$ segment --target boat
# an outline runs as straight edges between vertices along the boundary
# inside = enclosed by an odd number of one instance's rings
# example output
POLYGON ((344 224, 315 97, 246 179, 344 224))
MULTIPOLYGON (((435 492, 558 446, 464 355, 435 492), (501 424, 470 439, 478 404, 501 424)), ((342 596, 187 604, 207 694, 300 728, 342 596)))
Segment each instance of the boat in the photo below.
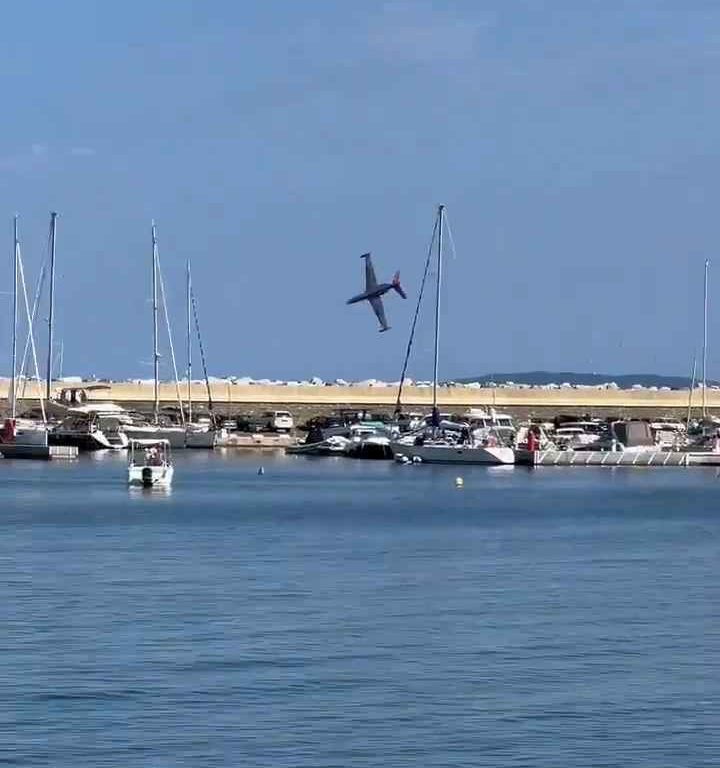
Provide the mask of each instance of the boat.
POLYGON ((352 458, 367 459, 393 459, 393 452, 391 446, 391 433, 386 427, 370 426, 360 423, 350 427, 349 443, 345 453, 352 458))
POLYGON ((199 334, 199 326, 192 289, 190 263, 187 263, 186 296, 187 342, 187 383, 188 391, 187 418, 181 395, 171 328, 169 320, 158 250, 156 227, 153 221, 152 226, 152 296, 154 397, 153 418, 151 423, 139 420, 128 429, 129 439, 166 439, 173 448, 194 448, 213 449, 217 444, 219 431, 215 429, 211 395, 201 340, 199 334), (166 325, 177 394, 178 405, 177 410, 179 423, 168 423, 168 418, 160 419, 159 386, 159 363, 160 357, 158 331, 158 287, 160 293, 166 325), (202 356, 212 422, 208 423, 199 421, 193 423, 191 390, 192 382, 192 349, 191 322, 194 316, 202 356))
POLYGON ((392 449, 395 459, 401 461, 405 459, 427 463, 491 465, 511 465, 515 463, 515 453, 512 447, 504 446, 484 446, 472 444, 456 444, 434 440, 425 444, 405 445, 401 443, 392 443, 392 449))
POLYGON ((110 450, 122 450, 127 449, 129 442, 127 430, 132 428, 132 422, 127 410, 113 403, 89 403, 84 405, 68 409, 65 418, 48 432, 48 440, 51 445, 75 446, 81 451, 110 450))
MULTIPOLYGON (((439 205, 431 245, 426 261, 425 276, 428 272, 433 246, 437 240, 437 272, 435 302, 434 356, 432 390, 432 417, 429 425, 416 432, 390 441, 390 448, 396 460, 403 461, 409 460, 429 463, 498 465, 515 463, 515 453, 510 443, 514 437, 515 430, 509 417, 501 424, 498 418, 479 410, 468 412, 474 419, 461 423, 441 420, 437 399, 439 358, 440 304, 442 281, 444 213, 444 205, 439 205)), ((415 327, 414 319, 399 388, 396 410, 400 411, 400 398, 415 327)), ((417 306, 422 299, 422 286, 417 306)))
POLYGON ((185 448, 196 448, 213 449, 218 444, 218 440, 224 438, 227 434, 225 430, 217 427, 217 422, 213 409, 212 395, 206 363, 192 281, 190 260, 186 266, 186 330, 187 364, 186 372, 187 384, 187 413, 185 441, 185 448), (192 334, 191 330, 193 319, 200 352, 208 403, 209 417, 193 420, 192 377, 192 334))
MULTIPOLYGON (((17 344, 18 328, 18 301, 21 288, 27 323, 27 332, 26 347, 20 367, 20 375, 23 376, 27 350, 31 349, 35 370, 35 376, 39 392, 41 383, 33 332, 35 306, 31 312, 28 300, 18 232, 18 215, 13 219, 13 237, 14 243, 13 260, 12 323, 11 363, 12 373, 9 391, 10 417, 5 420, 0 432, 0 454, 7 458, 34 458, 45 459, 49 458, 47 422, 44 401, 41 392, 39 396, 40 411, 42 418, 41 424, 28 419, 17 419, 18 387, 17 344)), ((52 214, 51 225, 51 237, 52 249, 54 254, 54 222, 56 214, 52 214)))
POLYGON ((145 488, 169 488, 172 482, 174 470, 171 460, 169 441, 163 439, 155 440, 138 440, 132 439, 129 444, 128 479, 128 485, 145 488))
POLYGON ((318 441, 300 443, 296 445, 286 447, 285 452, 290 455, 327 456, 346 456, 351 442, 349 438, 339 435, 332 435, 326 439, 318 441))

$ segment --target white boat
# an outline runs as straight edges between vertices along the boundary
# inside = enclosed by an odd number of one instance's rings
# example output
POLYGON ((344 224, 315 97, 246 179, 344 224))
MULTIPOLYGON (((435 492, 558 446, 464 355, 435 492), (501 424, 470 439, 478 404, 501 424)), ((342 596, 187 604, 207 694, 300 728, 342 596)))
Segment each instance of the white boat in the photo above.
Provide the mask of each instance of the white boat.
POLYGON ((174 471, 171 461, 170 452, 170 445, 167 440, 162 439, 158 440, 131 440, 128 467, 128 485, 146 488, 169 488, 172 482, 174 471))
POLYGON ((515 454, 512 448, 500 445, 494 446, 467 445, 447 443, 433 441, 418 445, 408 444, 397 442, 391 444, 395 458, 401 460, 405 457, 413 462, 418 460, 425 463, 492 465, 515 464, 515 454))
POLYGON ((68 409, 66 417, 48 433, 49 444, 75 446, 82 451, 88 451, 104 449, 121 450, 128 448, 128 438, 125 430, 131 426, 130 416, 124 408, 113 403, 93 403, 68 409))
POLYGON ((308 443, 300 443, 296 445, 285 447, 285 453, 292 455, 327 456, 343 456, 347 455, 349 449, 352 444, 350 439, 339 435, 333 435, 324 440, 308 443))
POLYGON ((210 426, 206 426, 200 423, 191 423, 186 426, 185 435, 185 448, 198 448, 211 449, 215 448, 219 439, 225 436, 224 431, 215 429, 210 426))
MULTIPOLYGON (((504 414, 488 413, 479 409, 472 409, 465 415, 466 421, 459 423, 443 420, 438 408, 437 393, 438 381, 440 306, 442 278, 443 252, 444 206, 439 205, 433 240, 426 265, 426 272, 429 264, 436 233, 437 239, 437 273, 435 303, 434 353, 432 391, 432 422, 419 432, 390 442, 390 447, 395 458, 401 461, 406 459, 430 463, 499 465, 497 464, 515 464, 514 450, 509 444, 515 436, 515 428, 510 417, 504 414)), ((401 400, 398 392, 398 405, 401 400)))
POLYGON ((186 429, 181 426, 167 426, 145 423, 135 423, 125 427, 125 432, 129 440, 167 440, 170 445, 173 449, 180 449, 185 448, 186 429))

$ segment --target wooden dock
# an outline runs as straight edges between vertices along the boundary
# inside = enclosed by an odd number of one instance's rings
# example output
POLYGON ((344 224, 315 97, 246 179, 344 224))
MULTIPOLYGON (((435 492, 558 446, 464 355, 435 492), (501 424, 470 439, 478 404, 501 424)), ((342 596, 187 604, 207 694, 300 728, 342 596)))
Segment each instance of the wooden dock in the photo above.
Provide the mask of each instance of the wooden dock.
POLYGON ((0 453, 4 459, 23 459, 46 460, 72 460, 78 458, 78 448, 74 446, 38 445, 9 444, 0 444, 0 453))
POLYGON ((599 451, 547 450, 529 451, 525 449, 516 449, 515 454, 516 464, 530 466, 612 466, 665 467, 720 466, 720 455, 707 452, 662 451, 651 448, 647 450, 619 451, 599 451))

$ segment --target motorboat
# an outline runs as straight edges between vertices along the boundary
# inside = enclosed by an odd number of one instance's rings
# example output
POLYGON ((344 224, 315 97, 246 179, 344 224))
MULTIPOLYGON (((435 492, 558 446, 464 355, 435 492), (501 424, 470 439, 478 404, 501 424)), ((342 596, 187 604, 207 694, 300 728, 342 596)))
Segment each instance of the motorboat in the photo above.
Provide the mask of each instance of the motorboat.
POLYGON ((171 450, 169 441, 165 439, 152 440, 132 439, 129 445, 130 450, 128 465, 128 485, 145 488, 169 488, 172 482, 174 470, 171 460, 171 450))
POLYGON ((633 452, 661 451, 662 447, 658 444, 650 424, 645 421, 615 421, 610 424, 609 429, 606 435, 589 444, 576 446, 575 451, 596 451, 633 452))
POLYGON ((350 427, 350 442, 346 450, 348 456, 353 458, 372 459, 393 459, 393 452, 391 446, 391 431, 384 427, 368 426, 361 423, 350 427))
POLYGON ((601 437, 601 433, 587 432, 581 425, 567 424, 555 429, 553 433, 553 439, 558 448, 563 449, 575 449, 594 445, 601 437))
POLYGON ((128 448, 128 437, 125 431, 132 423, 129 415, 125 409, 113 403, 92 403, 68 409, 64 419, 47 433, 49 445, 62 445, 75 446, 81 451, 89 451, 105 449, 122 450, 128 448))
POLYGON ((348 450, 352 443, 350 439, 341 435, 332 435, 326 439, 302 443, 292 446, 287 446, 285 450, 287 454, 294 455, 327 456, 347 456, 348 450))

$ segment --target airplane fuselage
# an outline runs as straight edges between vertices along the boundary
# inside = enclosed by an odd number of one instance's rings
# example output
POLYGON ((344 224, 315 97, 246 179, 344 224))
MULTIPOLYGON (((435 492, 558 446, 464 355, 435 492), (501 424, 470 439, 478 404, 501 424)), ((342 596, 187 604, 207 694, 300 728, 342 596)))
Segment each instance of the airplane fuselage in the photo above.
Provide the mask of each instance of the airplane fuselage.
POLYGON ((377 285, 374 289, 357 295, 347 300, 346 304, 352 304, 371 299, 381 297, 394 287, 391 282, 377 285))

